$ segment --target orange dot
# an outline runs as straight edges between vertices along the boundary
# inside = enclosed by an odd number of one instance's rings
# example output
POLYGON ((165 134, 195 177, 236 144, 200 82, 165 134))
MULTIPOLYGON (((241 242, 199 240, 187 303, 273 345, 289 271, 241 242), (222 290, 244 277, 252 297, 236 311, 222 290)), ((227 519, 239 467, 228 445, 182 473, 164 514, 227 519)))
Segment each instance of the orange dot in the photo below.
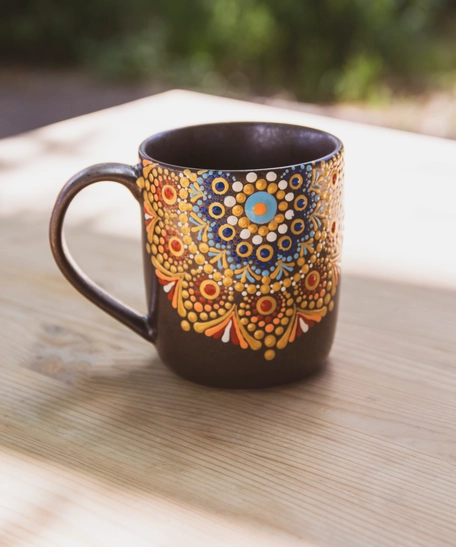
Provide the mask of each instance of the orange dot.
POLYGON ((266 205, 264 203, 258 202, 260 203, 255 204, 253 209, 255 214, 259 216, 263 215, 266 213, 267 209, 266 205))
POLYGON ((320 291, 320 295, 322 298, 325 294, 326 293, 325 289, 323 289, 320 291))
POLYGON ((256 323, 258 321, 258 317, 254 316, 251 318, 251 322, 253 323, 256 323))
POLYGON ((203 310, 203 306, 200 302, 196 302, 198 303, 195 303, 194 307, 195 311, 200 312, 204 311, 203 310))
POLYGON ((280 319, 279 318, 275 318, 274 320, 273 318, 273 322, 276 326, 277 325, 280 323, 280 319))
POLYGON ((206 312, 210 312, 212 309, 212 307, 208 304, 207 303, 204 307, 204 309, 206 312))
POLYGON ((215 303, 214 305, 214 309, 217 309, 215 310, 219 309, 220 305, 219 307, 219 304, 215 303))
POLYGON ((268 333, 271 333, 274 329, 274 325, 271 323, 269 324, 265 327, 265 331, 268 333))
POLYGON ((249 310, 247 310, 246 313, 247 316, 250 316, 251 315, 251 311, 249 310))
POLYGON ((285 315, 283 313, 279 313, 278 316, 280 318, 281 318, 285 315))
POLYGON ((190 288, 189 291, 190 294, 194 294, 195 290, 194 292, 194 289, 190 288))
POLYGON ((194 302, 196 301, 196 298, 193 294, 190 298, 191 301, 194 302))
POLYGON ((263 326, 264 328, 265 323, 264 321, 260 321, 258 324, 258 326, 262 328, 263 326))

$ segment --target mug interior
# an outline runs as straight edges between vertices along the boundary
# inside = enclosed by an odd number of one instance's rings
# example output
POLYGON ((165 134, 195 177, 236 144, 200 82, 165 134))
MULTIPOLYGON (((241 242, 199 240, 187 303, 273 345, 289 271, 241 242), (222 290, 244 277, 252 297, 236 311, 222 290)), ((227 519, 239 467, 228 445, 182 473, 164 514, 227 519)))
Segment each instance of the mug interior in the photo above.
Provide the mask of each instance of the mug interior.
POLYGON ((153 136, 144 141, 140 148, 140 154, 144 158, 174 167, 195 169, 234 170, 238 171, 277 168, 323 160, 339 152, 342 147, 341 141, 331 134, 315 129, 296 125, 256 122, 234 122, 192 126, 166 131, 153 136))

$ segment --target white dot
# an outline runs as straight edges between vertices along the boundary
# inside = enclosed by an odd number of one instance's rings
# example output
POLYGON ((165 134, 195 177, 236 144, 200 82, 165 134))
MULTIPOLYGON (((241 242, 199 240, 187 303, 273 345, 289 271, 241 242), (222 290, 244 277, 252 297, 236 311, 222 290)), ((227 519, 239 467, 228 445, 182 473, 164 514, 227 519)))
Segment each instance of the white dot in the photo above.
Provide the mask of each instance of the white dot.
POLYGON ((236 199, 232 196, 227 196, 224 201, 224 205, 228 207, 231 207, 235 205, 236 201, 236 199))
POLYGON ((241 296, 247 296, 247 292, 245 291, 244 290, 241 294, 243 295, 241 296))
POLYGON ((290 209, 285 212, 285 218, 289 220, 291 220, 294 216, 295 215, 294 211, 290 209))
POLYGON ((262 293, 259 291, 257 291, 256 294, 256 296, 261 296, 262 293))
POLYGON ((277 179, 277 175, 276 173, 272 171, 267 173, 266 178, 269 181, 275 181, 277 179))
POLYGON ((283 180, 281 180, 278 184, 279 189, 284 190, 288 185, 287 181, 283 180))
POLYGON ((253 172, 249 172, 246 177, 246 180, 251 183, 255 182, 257 179, 257 174, 253 172))
POLYGON ((240 234, 240 237, 243 239, 248 239, 250 236, 251 232, 247 229, 243 229, 240 234))
POLYGON ((277 238, 277 234, 275 232, 271 232, 267 234, 266 239, 270 242, 274 242, 277 238))
POLYGON ((263 240, 262 236, 258 235, 255 235, 252 240, 253 244, 257 245, 261 244, 263 240))
POLYGON ((237 224, 238 220, 238 218, 236 216, 232 215, 228 217, 227 221, 230 225, 235 226, 237 224))
POLYGON ((285 199, 285 200, 289 202, 293 200, 294 196, 295 195, 291 192, 290 192, 286 194, 285 199))
POLYGON ((232 187, 235 192, 239 192, 242 191, 243 187, 243 184, 239 181, 237 181, 233 183, 232 187))
POLYGON ((279 233, 284 234, 288 231, 288 226, 285 224, 281 224, 278 228, 279 233))

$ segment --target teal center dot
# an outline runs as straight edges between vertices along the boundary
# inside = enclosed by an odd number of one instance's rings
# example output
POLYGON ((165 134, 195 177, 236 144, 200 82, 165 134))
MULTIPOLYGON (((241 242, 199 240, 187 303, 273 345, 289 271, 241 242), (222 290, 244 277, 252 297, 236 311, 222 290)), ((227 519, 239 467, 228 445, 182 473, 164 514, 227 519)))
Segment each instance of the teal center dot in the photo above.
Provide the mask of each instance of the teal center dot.
POLYGON ((249 196, 245 204, 245 212, 248 218, 253 222, 259 224, 264 224, 270 222, 275 216, 277 209, 277 203, 275 198, 271 194, 261 191, 263 192, 257 192, 249 196))

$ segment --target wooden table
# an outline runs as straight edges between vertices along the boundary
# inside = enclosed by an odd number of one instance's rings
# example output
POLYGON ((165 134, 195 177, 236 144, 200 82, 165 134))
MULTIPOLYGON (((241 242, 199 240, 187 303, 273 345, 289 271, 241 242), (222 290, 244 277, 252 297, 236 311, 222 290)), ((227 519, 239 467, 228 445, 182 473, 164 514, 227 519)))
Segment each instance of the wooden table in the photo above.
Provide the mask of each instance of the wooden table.
MULTIPOLYGON (((338 546, 454 546, 456 542, 456 276, 454 237, 456 233, 456 142, 398 132, 193 93, 174 91, 0 141, 0 302, 0 545, 5 546, 279 545, 338 546), (265 391, 221 391, 194 385, 175 376, 162 365, 153 348, 83 299, 61 276, 51 258, 47 240, 47 223, 57 191, 70 175, 89 164, 104 161, 136 162, 136 145, 148 135, 169 127, 209 121, 263 119, 317 126, 337 134, 346 143, 346 237, 341 311, 337 336, 327 370, 309 381, 265 391)), ((77 260, 97 282, 138 309, 144 309, 137 206, 125 190, 107 182, 86 190, 74 203, 67 223, 68 241, 77 260)))

